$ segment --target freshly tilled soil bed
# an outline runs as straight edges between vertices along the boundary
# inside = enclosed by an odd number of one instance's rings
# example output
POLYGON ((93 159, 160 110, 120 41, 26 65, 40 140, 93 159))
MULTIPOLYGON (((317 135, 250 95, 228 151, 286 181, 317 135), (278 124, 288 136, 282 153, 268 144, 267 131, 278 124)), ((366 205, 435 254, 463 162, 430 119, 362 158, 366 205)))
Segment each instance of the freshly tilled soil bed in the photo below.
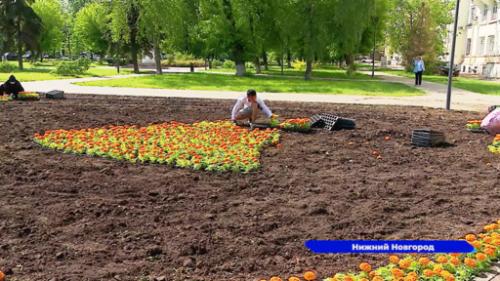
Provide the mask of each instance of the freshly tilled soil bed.
POLYGON ((484 135, 467 133, 465 120, 481 118, 482 114, 407 107, 306 104, 268 102, 269 107, 282 118, 309 117, 320 111, 356 120, 356 130, 331 132, 316 130, 308 134, 282 133, 281 148, 266 148, 261 156, 262 169, 250 174, 211 174, 169 167, 115 162, 110 160, 64 154, 40 148, 32 143, 33 134, 56 129, 76 129, 114 125, 158 123, 173 121, 191 123, 197 120, 228 119, 233 101, 91 97, 71 98, 51 104, 3 104, 0 108, 0 268, 11 278, 22 280, 137 280, 141 277, 166 275, 168 280, 251 280, 278 275, 284 278, 314 269, 319 277, 356 269, 359 262, 366 261, 375 266, 387 263, 387 255, 314 255, 305 248, 304 241, 312 239, 457 239, 470 232, 480 231, 483 225, 500 216, 499 159, 486 151, 493 138, 484 135), (444 148, 412 148, 411 143, 412 128, 442 131, 455 146, 444 148), (381 160, 370 154, 373 150, 380 152, 381 160))

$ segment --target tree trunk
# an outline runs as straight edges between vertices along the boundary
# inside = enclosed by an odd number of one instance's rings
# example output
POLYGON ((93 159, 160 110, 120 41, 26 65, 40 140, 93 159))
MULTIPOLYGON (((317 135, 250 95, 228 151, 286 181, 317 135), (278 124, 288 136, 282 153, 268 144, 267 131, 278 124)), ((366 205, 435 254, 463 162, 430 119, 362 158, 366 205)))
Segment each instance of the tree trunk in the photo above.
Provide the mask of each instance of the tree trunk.
POLYGON ((214 52, 212 52, 209 56, 209 69, 213 69, 213 65, 212 64, 215 58, 214 52))
POLYGON ((20 23, 18 20, 17 24, 18 42, 18 66, 20 70, 23 70, 22 46, 22 42, 21 37, 22 37, 20 23))
POLYGON ((312 60, 307 60, 306 67, 305 80, 309 80, 311 79, 312 71, 312 60))
POLYGON ((349 54, 345 54, 344 57, 348 68, 347 73, 348 75, 352 75, 355 74, 356 70, 355 72, 354 58, 355 57, 349 54))
MULTIPOLYGON (((236 76, 245 76, 246 73, 245 62, 243 59, 243 56, 245 51, 245 47, 242 42, 235 41, 231 44, 231 48, 235 63, 236 67, 236 76)), ((230 24, 230 31, 229 29, 230 36, 233 40, 239 36, 238 31, 236 26, 236 22, 233 16, 233 13, 231 3, 229 0, 223 0, 222 3, 223 8, 226 19, 230 24)))
POLYGON ((42 64, 43 60, 43 52, 40 56, 40 61, 42 64))
POLYGON ((162 74, 161 55, 159 47, 157 43, 156 36, 157 35, 153 35, 153 42, 154 54, 153 54, 155 62, 156 68, 156 74, 158 75, 162 75, 162 74))
POLYGON ((246 71, 245 62, 239 62, 237 63, 236 64, 236 76, 241 77, 246 75, 246 71))
POLYGON ((260 61, 259 57, 256 57, 254 61, 255 68, 256 70, 256 74, 261 74, 261 68, 260 61))
POLYGON ((100 52, 99 54, 99 58, 98 63, 101 64, 103 63, 104 52, 100 52))
POLYGON ((268 63, 267 53, 264 49, 262 53, 264 66, 265 71, 268 71, 269 70, 268 63))
POLYGON ((311 79, 312 71, 312 62, 314 58, 315 53, 314 50, 314 44, 313 40, 314 36, 313 31, 313 25, 314 9, 315 1, 311 0, 310 4, 309 15, 307 26, 308 27, 307 34, 307 43, 306 47, 307 47, 306 53, 307 58, 306 69, 305 77, 306 81, 311 79))
POLYGON ((134 69, 134 73, 139 73, 138 58, 138 51, 134 49, 132 51, 132 60, 134 69))
MULTIPOLYGON (((130 40, 131 44, 132 60, 134 69, 134 73, 139 73, 138 57, 138 53, 140 49, 139 45, 137 41, 138 37, 138 31, 137 27, 132 27, 130 33, 130 40)), ((133 8, 132 19, 130 20, 134 25, 137 24, 138 18, 138 11, 137 13, 134 6, 131 8, 133 8)))
POLYGON ((290 48, 288 48, 287 55, 287 65, 289 69, 292 68, 291 61, 291 53, 290 48))

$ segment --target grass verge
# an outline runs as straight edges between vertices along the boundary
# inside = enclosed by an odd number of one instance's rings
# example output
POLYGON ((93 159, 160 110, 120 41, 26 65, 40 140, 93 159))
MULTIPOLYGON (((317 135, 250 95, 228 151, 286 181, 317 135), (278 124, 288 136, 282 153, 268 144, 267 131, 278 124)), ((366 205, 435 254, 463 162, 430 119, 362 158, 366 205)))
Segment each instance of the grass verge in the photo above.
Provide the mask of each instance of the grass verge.
POLYGON ((257 92, 280 93, 304 93, 319 94, 342 95, 380 96, 407 97, 425 95, 423 91, 397 83, 362 81, 336 81, 314 80, 307 81, 300 79, 256 76, 250 77, 238 77, 226 75, 219 75, 207 73, 191 73, 187 74, 154 75, 101 81, 77 82, 76 85, 89 86, 142 88, 167 89, 202 90, 213 91, 230 91, 245 92, 250 88, 255 88, 257 92))

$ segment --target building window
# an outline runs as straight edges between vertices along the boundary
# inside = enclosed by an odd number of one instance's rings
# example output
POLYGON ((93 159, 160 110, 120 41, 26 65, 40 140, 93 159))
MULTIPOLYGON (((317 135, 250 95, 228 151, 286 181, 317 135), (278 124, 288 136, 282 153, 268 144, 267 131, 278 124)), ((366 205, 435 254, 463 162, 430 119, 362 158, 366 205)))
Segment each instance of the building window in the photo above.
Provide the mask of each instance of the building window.
POLYGON ((469 23, 472 23, 475 18, 476 20, 476 7, 472 7, 471 11, 470 12, 469 23))
POLYGON ((483 12, 482 19, 484 22, 487 18, 488 10, 488 5, 485 5, 483 12))
POLYGON ((479 48, 477 53, 479 54, 477 55, 483 55, 485 50, 485 37, 481 37, 480 39, 480 43, 479 48))
POLYGON ((466 53, 466 55, 470 55, 471 45, 471 40, 469 37, 467 40, 466 53))
POLYGON ((495 1, 493 8, 491 16, 491 20, 495 20, 497 19, 497 15, 498 7, 497 3, 495 1))
POLYGON ((494 54, 495 48, 494 50, 495 38, 494 36, 489 36, 488 39, 488 54, 494 54))

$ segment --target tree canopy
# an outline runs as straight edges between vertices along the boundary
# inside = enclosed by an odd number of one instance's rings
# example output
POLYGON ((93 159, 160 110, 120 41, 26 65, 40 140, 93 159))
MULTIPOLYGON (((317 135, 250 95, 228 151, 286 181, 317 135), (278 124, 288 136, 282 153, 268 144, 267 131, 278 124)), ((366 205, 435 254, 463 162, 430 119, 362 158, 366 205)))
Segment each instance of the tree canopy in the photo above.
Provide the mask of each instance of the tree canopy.
POLYGON ((248 63, 252 63, 258 73, 272 61, 289 68, 294 60, 302 61, 306 64, 305 78, 310 79, 313 65, 320 63, 346 62, 350 73, 355 71, 354 58, 360 54, 372 54, 374 36, 379 47, 385 44, 391 46, 392 50, 402 53, 408 65, 414 56, 419 54, 434 59, 443 52, 442 37, 445 24, 451 23, 453 4, 447 1, 421 0, 252 0, 67 0, 63 8, 59 0, 35 0, 33 4, 27 0, 3 1, 0 7, 0 35, 4 52, 18 46, 18 53, 32 49, 36 54, 56 52, 65 44, 74 50, 92 53, 115 55, 117 51, 133 63, 135 71, 139 71, 139 61, 143 55, 154 56, 158 74, 161 74, 161 54, 179 52, 192 54, 195 58, 207 60, 211 67, 213 60, 228 59, 234 61, 237 76, 245 75, 248 63), (67 37, 72 43, 63 44, 67 37))

